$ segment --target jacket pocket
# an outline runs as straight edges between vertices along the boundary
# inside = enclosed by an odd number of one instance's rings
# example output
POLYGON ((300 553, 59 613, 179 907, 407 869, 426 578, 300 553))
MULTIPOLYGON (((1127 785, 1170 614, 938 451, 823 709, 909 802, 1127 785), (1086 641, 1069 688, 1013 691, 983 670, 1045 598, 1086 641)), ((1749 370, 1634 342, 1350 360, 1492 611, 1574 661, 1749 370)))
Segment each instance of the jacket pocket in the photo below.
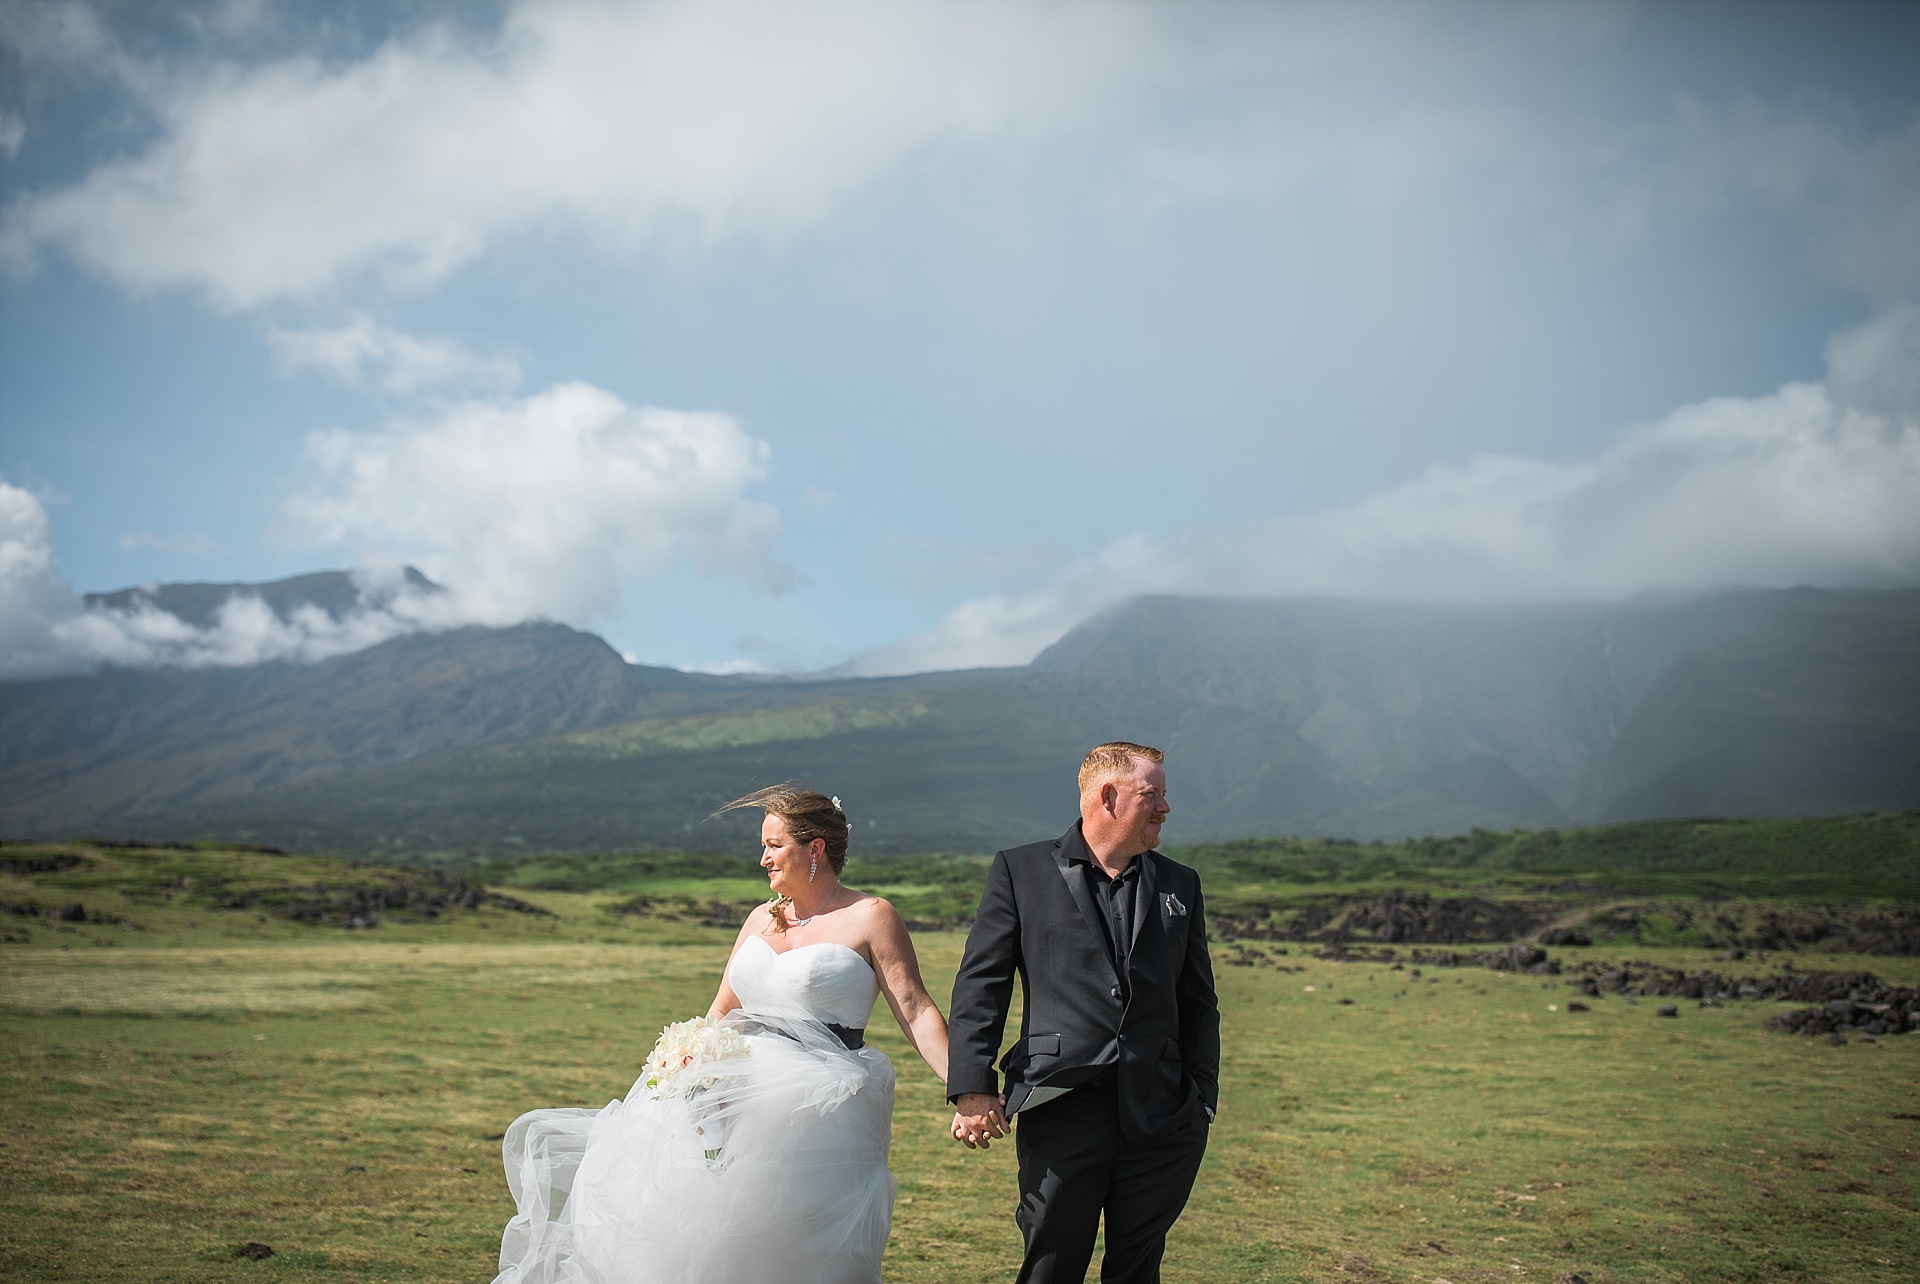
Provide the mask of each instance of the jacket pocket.
POLYGON ((1026 1065, 1035 1058, 1057 1058, 1061 1055, 1062 1037, 1059 1033, 1029 1035, 1010 1047, 1001 1059, 1000 1066, 1003 1071, 1026 1065))

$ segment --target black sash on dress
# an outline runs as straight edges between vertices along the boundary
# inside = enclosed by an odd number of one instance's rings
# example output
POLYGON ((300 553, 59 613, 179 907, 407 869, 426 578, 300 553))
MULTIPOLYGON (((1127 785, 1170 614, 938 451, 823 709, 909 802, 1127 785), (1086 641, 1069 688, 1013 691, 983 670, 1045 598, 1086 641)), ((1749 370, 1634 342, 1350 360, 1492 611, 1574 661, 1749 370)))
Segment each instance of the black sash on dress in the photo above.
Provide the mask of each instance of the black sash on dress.
MULTIPOLYGON (((853 1028, 830 1022, 822 1022, 823 1026, 831 1033, 850 1051, 864 1047, 864 1028, 853 1028)), ((773 1034, 788 1038, 795 1037, 785 1031, 749 1017, 741 1023, 741 1029, 747 1034, 773 1034)))

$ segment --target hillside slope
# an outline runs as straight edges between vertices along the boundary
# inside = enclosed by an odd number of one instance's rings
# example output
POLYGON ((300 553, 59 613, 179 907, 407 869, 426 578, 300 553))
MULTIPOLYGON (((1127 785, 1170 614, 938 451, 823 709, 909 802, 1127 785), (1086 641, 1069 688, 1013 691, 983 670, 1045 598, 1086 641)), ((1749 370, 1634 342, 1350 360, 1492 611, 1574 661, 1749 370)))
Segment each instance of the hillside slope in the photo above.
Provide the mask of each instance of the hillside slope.
POLYGON ((274 785, 389 767, 428 754, 535 738, 632 717, 658 691, 686 684, 685 674, 634 669, 596 637, 556 625, 536 624, 496 630, 475 628, 410 636, 312 665, 277 662, 243 668, 112 670, 89 676, 0 684, 0 831, 21 834, 114 828, 129 817, 247 795, 274 785))
POLYGON ((1809 815, 1920 808, 1920 592, 1732 592, 1607 604, 1453 607, 1315 600, 1136 599, 1080 626, 1025 668, 830 682, 709 677, 630 667, 595 637, 548 624, 414 636, 315 666, 133 673, 0 685, 0 837, 109 832, 159 838, 215 837, 329 851, 456 859, 539 850, 717 847, 750 840, 739 818, 707 820, 717 803, 761 784, 798 777, 846 797, 865 849, 977 851, 1057 831, 1073 816, 1072 766, 1088 743, 1120 736, 1163 746, 1172 757, 1174 842, 1280 832, 1366 839, 1682 815, 1809 815))

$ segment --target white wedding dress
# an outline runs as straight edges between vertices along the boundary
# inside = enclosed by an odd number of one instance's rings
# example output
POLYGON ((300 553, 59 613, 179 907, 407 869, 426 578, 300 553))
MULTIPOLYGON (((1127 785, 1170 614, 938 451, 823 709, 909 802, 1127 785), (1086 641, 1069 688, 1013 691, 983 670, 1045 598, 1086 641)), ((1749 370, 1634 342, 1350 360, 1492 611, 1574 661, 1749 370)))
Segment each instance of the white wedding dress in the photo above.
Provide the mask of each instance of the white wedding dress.
POLYGON ((888 1057, 871 1049, 849 1050, 825 1022, 856 1030, 866 1025, 878 990, 875 975, 857 950, 822 942, 779 951, 758 936, 747 939, 728 966, 729 981, 744 1007, 723 1020, 746 1033, 747 1056, 721 1064, 726 1073, 704 1093, 655 1099, 641 1084, 603 1109, 538 1109, 518 1118, 502 1143, 507 1179, 519 1210, 503 1233, 498 1284, 877 1284, 891 1217, 894 1184, 886 1167, 895 1076, 888 1057))

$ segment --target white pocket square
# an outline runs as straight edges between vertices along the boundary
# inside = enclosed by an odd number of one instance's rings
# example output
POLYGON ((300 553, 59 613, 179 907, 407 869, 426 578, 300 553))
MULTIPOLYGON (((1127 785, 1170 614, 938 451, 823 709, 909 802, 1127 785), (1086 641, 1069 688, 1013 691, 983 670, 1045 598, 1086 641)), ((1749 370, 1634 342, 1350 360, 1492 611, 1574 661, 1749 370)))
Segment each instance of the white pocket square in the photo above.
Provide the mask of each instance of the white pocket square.
POLYGON ((1163 902, 1167 915, 1175 917, 1186 916, 1187 909, 1174 893, 1164 893, 1163 902))

